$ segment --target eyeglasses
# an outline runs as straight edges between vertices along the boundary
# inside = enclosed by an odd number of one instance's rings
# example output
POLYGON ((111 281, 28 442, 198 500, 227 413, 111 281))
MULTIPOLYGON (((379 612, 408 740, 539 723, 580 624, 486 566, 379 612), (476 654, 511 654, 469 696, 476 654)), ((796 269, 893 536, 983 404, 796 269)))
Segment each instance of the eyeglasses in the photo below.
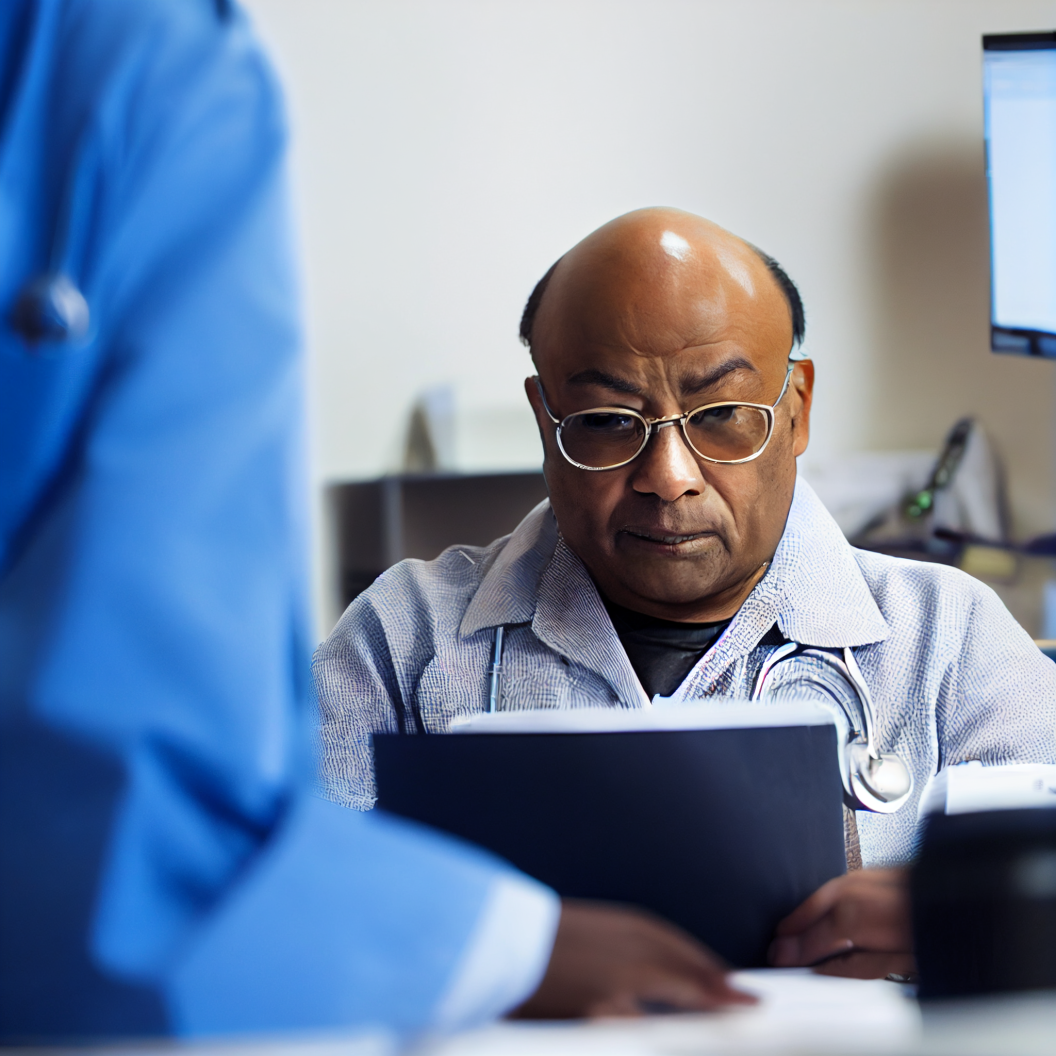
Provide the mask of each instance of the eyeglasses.
POLYGON ((643 451, 653 433, 670 426, 679 425, 690 449, 706 461, 723 464, 746 463, 758 457, 765 451, 773 432, 776 408, 785 395, 795 363, 790 361, 778 399, 771 405, 728 401, 703 405, 683 414, 660 418, 647 418, 635 411, 620 407, 599 407, 577 412, 560 419, 550 410, 540 378, 535 378, 545 410, 556 426, 557 445, 565 459, 574 466, 589 471, 599 471, 618 468, 629 463, 643 451))

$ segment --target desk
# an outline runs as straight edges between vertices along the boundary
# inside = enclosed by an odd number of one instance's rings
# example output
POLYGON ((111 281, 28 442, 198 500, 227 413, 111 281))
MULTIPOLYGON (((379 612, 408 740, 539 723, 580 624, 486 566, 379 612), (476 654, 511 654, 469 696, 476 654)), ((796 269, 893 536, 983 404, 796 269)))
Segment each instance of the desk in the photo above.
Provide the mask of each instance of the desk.
POLYGON ((882 981, 862 981, 816 976, 804 970, 754 970, 735 973, 734 984, 761 997, 759 1005, 716 1013, 660 1016, 636 1020, 614 1020, 572 1024, 500 1024, 422 1047, 414 1056, 693 1056, 697 1054, 825 1054, 850 1053, 873 1054, 909 1053, 922 1037, 921 1018, 916 1002, 898 985, 882 981))
MULTIPOLYGON (((837 1056, 1054 1056, 1056 1052, 1056 991, 937 1004, 921 1010, 899 985, 884 982, 831 979, 799 971, 760 970, 737 973, 738 984, 759 994, 762 1002, 753 1008, 710 1014, 660 1016, 641 1019, 569 1023, 501 1023, 441 1039, 424 1040, 403 1048, 384 1035, 277 1039, 187 1044, 164 1041, 70 1050, 80 1056, 722 1056, 837 1056)), ((47 1050, 20 1050, 33 1056, 46 1056, 47 1050)))
POLYGON ((570 1024, 500 1024, 413 1049, 413 1056, 709 1056, 752 1054, 759 1056, 825 1056, 839 1054, 871 1056, 1054 1056, 1056 1052, 1056 992, 950 1003, 921 1008, 900 986, 886 982, 832 979, 798 971, 752 971, 737 973, 738 985, 762 996, 759 1006, 715 1014, 657 1017, 647 1019, 570 1024))

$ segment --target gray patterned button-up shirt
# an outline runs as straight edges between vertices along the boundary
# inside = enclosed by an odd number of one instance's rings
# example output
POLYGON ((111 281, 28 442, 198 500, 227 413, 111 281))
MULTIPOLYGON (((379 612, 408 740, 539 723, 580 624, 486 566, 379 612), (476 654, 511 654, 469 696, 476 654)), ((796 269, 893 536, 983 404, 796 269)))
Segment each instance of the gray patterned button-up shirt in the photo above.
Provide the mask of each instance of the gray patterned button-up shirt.
MULTIPOLYGON (((857 814, 863 862, 868 865, 903 862, 913 855, 919 794, 938 768, 977 758, 985 763, 1056 762, 1056 664, 1044 657, 989 587, 953 568, 892 558, 852 548, 809 486, 800 480, 773 563, 719 640, 691 671, 673 698, 685 704, 702 698, 746 698, 775 624, 785 638, 809 645, 852 648, 877 705, 879 746, 900 753, 912 767, 915 798, 895 815, 857 814)), ((369 738, 372 731, 444 731, 455 716, 486 710, 496 627, 506 627, 502 708, 650 707, 587 570, 559 536, 552 513, 544 502, 510 535, 484 548, 452 547, 431 563, 411 559, 394 566, 353 602, 315 658, 314 673, 321 708, 324 788, 333 800, 369 810, 375 799, 369 738)))

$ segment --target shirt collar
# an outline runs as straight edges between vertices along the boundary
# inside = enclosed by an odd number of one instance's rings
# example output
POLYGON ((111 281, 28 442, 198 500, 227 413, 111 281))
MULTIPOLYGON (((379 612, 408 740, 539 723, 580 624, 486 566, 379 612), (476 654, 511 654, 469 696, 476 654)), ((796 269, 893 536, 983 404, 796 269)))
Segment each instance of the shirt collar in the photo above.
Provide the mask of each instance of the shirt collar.
POLYGON ((797 481, 785 528, 769 569, 735 616, 728 629, 687 678, 676 695, 695 695, 734 663, 747 656, 775 624, 786 639, 806 645, 830 647, 859 646, 884 640, 890 631, 861 572, 849 542, 811 488, 802 478, 797 481))
MULTIPOLYGON (((775 623, 785 638, 807 645, 835 647, 864 645, 884 640, 890 632, 855 559, 854 551, 809 484, 798 478, 785 529, 769 570, 747 599, 722 638, 705 658, 704 666, 712 670, 752 650, 775 623)), ((531 622, 541 638, 564 654, 585 659, 584 650, 590 653, 590 666, 622 684, 632 672, 595 587, 583 564, 560 539, 552 512, 544 501, 521 522, 484 577, 461 622, 460 633, 464 638, 486 627, 531 622), (608 633, 585 635, 586 628, 606 629, 608 633)))
POLYGON ((464 613, 459 632, 462 638, 468 637, 481 629, 503 625, 531 622, 535 614, 542 573, 551 560, 558 542, 557 526, 548 501, 544 500, 525 517, 515 530, 490 567, 464 613))
POLYGON ((772 582, 760 593, 773 601, 777 625, 784 636, 801 644, 832 647, 857 646, 878 642, 888 638, 889 628, 860 569, 853 549, 810 485, 798 478, 785 530, 770 569, 759 586, 772 582))
POLYGON ((563 656, 576 660, 606 678, 622 700, 648 705, 648 699, 613 628, 598 591, 583 563, 560 538, 549 504, 544 501, 523 520, 493 564, 467 608, 460 626, 460 635, 465 638, 484 628, 530 622, 537 637, 563 656))
POLYGON ((647 706, 649 699, 632 666, 594 582, 582 562, 563 541, 559 539, 551 561, 542 575, 532 627, 537 637, 561 655, 575 660, 604 678, 615 690, 620 701, 647 706))

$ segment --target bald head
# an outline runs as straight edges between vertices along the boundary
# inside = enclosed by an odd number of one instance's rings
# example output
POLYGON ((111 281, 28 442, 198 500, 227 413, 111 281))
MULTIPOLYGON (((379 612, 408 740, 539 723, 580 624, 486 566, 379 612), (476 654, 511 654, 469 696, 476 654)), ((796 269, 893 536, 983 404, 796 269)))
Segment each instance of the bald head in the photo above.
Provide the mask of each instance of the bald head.
POLYGON ((697 621, 731 616, 764 573, 783 531, 795 484, 796 458, 806 447, 813 373, 810 362, 789 363, 790 352, 803 336, 803 314, 797 291, 775 262, 742 240, 705 219, 673 209, 645 209, 622 216, 595 231, 560 258, 532 293, 522 321, 522 336, 530 346, 540 376, 525 383, 545 447, 544 468, 554 513, 566 544, 582 559, 604 596, 622 606, 667 619, 697 621), (566 443, 585 454, 573 458, 566 443))
MULTIPOLYGON (((727 244, 726 258, 735 263, 745 249, 755 255, 768 271, 770 279, 784 297, 792 326, 793 344, 801 345, 805 332, 805 314, 798 288, 777 261, 773 258, 714 224, 692 214, 668 208, 650 208, 636 211, 617 218, 591 234, 550 268, 531 292, 521 318, 519 334, 523 344, 532 348, 537 316, 545 294, 556 271, 568 257, 578 256, 581 249, 585 254, 606 244, 618 246, 617 255, 625 265, 635 266, 634 254, 626 252, 636 243, 640 249, 639 261, 645 263, 658 246, 668 258, 688 265, 687 273, 692 271, 692 264, 703 259, 711 246, 721 252, 723 243, 727 244)), ((699 274, 699 279, 707 281, 706 275, 699 274)))

